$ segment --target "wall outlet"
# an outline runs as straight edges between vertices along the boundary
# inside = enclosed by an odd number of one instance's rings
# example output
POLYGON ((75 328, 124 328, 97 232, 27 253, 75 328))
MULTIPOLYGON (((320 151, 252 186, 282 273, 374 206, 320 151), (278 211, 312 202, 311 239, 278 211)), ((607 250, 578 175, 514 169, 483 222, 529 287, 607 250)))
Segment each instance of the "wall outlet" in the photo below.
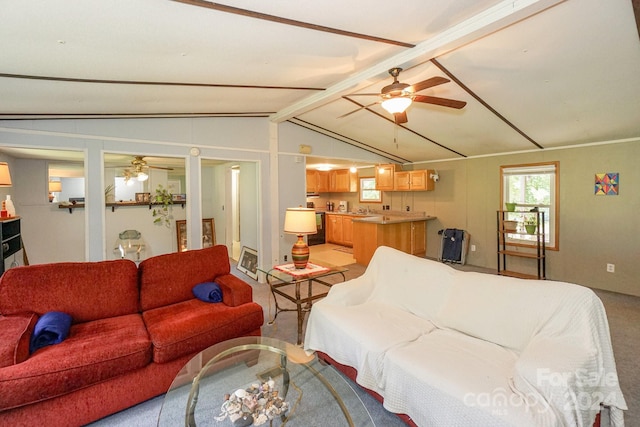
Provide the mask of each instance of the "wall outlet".
POLYGON ((606 267, 606 271, 612 273, 616 272, 615 271, 615 264, 608 263, 606 267))
POLYGON ((476 245, 473 245, 472 243, 471 247, 471 251, 474 252, 476 251, 476 245))
POLYGON ((288 259, 288 255, 284 255, 284 260, 286 263, 288 259))

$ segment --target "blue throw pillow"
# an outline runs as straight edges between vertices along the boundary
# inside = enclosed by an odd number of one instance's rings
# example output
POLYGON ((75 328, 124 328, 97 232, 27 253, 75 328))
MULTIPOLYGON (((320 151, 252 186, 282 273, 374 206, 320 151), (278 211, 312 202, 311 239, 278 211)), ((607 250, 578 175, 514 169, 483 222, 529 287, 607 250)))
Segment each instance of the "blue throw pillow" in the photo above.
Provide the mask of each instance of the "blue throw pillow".
POLYGON ((68 335, 72 321, 72 317, 66 313, 53 311, 44 314, 39 318, 35 326, 30 342, 30 354, 41 348, 47 346, 60 343, 66 339, 68 335))
POLYGON ((199 299, 205 302, 215 303, 222 302, 222 291, 220 287, 217 283, 213 282, 205 282, 197 285, 192 289, 194 296, 199 299))

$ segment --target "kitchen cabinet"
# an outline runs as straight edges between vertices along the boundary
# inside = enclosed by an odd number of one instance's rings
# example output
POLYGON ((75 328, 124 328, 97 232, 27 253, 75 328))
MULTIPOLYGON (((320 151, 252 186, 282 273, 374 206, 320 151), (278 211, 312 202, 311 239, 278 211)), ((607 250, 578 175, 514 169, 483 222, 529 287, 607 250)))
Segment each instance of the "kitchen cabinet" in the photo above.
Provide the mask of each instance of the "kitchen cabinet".
POLYGON ((329 177, 329 192, 357 192, 357 173, 353 173, 348 169, 330 170, 329 177))
POLYGON ((330 177, 328 171, 308 170, 306 172, 306 193, 312 193, 329 192, 330 185, 330 177))
POLYGON ((377 247, 382 246, 388 246, 410 254, 422 257, 426 255, 427 242, 426 237, 426 219, 414 220, 408 219, 403 221, 379 222, 367 222, 357 221, 353 223, 353 239, 354 257, 357 263, 363 265, 368 265, 377 247))
POLYGON ((353 246, 353 216, 340 214, 332 214, 326 213, 326 242, 351 247, 353 246))
POLYGON ((399 169, 398 165, 392 164, 385 164, 383 165, 379 165, 375 168, 376 188, 377 190, 386 191, 394 191, 394 173, 399 169))
POLYGON ((433 191, 435 188, 434 182, 429 175, 435 172, 432 170, 416 170, 412 171, 396 171, 394 174, 394 191, 433 191))

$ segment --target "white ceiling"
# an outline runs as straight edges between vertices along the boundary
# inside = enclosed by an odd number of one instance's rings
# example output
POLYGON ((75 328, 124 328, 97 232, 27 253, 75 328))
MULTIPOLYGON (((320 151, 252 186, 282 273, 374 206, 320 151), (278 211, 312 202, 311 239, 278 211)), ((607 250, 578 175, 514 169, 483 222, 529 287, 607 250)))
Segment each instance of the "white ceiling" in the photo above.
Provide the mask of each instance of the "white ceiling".
POLYGON ((287 120, 404 163, 475 156, 640 137, 640 40, 632 0, 467 0, 443 1, 407 0, 399 3, 379 0, 271 1, 227 0, 224 5, 199 0, 25 1, 4 0, 0 17, 0 119, 29 118, 197 115, 212 116, 267 116, 276 122, 287 120), (392 81, 386 70, 398 66, 404 68, 399 80, 411 84, 439 75, 453 81, 419 92, 468 102, 462 110, 416 103, 407 110, 409 122, 398 127, 378 104, 339 119, 360 105, 375 102, 378 98, 357 93, 377 93, 392 81))

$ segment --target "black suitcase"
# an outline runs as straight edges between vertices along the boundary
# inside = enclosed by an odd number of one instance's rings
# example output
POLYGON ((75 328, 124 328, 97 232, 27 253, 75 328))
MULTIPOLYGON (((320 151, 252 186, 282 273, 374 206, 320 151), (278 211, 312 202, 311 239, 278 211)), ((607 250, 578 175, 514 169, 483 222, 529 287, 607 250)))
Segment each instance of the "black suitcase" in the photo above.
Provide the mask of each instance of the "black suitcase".
POLYGON ((438 232, 442 237, 440 251, 438 261, 456 263, 463 265, 466 263, 466 256, 468 249, 470 235, 465 230, 457 229, 445 229, 438 232))

